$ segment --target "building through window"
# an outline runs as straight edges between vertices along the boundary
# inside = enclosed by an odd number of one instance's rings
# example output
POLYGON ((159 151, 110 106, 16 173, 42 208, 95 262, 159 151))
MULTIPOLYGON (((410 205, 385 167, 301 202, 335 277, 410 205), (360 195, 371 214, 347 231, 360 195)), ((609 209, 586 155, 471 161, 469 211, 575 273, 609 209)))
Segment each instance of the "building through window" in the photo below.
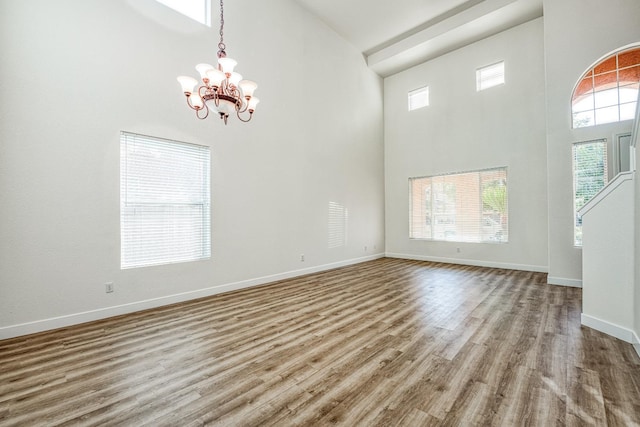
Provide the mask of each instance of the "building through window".
POLYGON ((507 171, 506 167, 492 169, 427 177, 410 178, 410 238, 463 242, 508 242, 508 212, 507 171))

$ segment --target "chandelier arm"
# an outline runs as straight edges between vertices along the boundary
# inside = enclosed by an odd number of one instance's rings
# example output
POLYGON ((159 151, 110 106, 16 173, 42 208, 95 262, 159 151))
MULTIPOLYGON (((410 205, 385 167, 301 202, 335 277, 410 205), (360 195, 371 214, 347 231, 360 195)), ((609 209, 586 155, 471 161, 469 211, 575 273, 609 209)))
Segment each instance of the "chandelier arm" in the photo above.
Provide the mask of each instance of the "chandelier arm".
MULTIPOLYGON (((236 114, 239 120, 243 122, 249 122, 252 118, 253 113, 251 112, 250 111, 249 116, 246 120, 242 118, 241 113, 241 111, 237 110, 236 109, 236 114)), ((242 111, 246 111, 246 108, 245 110, 242 111)))
POLYGON ((207 118, 209 114, 209 108, 204 103, 204 107, 199 109, 196 109, 196 117, 199 119, 203 120, 207 118), (205 112, 204 116, 200 116, 200 111, 203 111, 204 110, 205 112))
POLYGON ((201 98, 205 107, 207 107, 206 102, 212 100, 213 100, 216 107, 220 106, 219 105, 218 90, 214 89, 214 87, 209 87, 201 86, 199 89, 199 93, 203 88, 205 93, 201 95, 201 98))
POLYGON ((213 100, 216 107, 219 107, 219 93, 216 91, 215 91, 211 94, 210 94, 207 100, 213 100))
POLYGON ((244 100, 246 99, 239 98, 239 104, 235 104, 237 105, 236 109, 239 115, 240 112, 241 113, 246 112, 248 108, 248 101, 244 100))

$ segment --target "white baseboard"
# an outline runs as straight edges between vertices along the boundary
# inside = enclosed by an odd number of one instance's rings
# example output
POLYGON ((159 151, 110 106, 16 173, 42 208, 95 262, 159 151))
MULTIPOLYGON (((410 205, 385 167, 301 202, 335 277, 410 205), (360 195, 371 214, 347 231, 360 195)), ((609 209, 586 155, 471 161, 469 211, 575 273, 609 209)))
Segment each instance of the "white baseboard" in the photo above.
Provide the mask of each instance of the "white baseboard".
POLYGON ((581 315, 581 324, 619 339, 632 344, 636 347, 636 352, 638 349, 634 343, 638 342, 635 332, 629 329, 583 313, 581 315))
POLYGON ((394 258, 407 259, 425 261, 475 266, 516 270, 539 272, 546 273, 548 270, 546 266, 506 263, 486 261, 455 258, 449 258, 428 256, 409 254, 391 253, 387 252, 385 257, 394 258))
POLYGON ((193 291, 170 295, 163 297, 140 301, 83 312, 8 326, 0 327, 0 339, 6 339, 98 320, 120 315, 200 298, 231 291, 269 283, 286 279, 360 263, 385 257, 382 253, 369 256, 346 260, 282 273, 220 285, 193 291))
POLYGON ((633 342, 632 344, 635 350, 639 357, 640 357, 640 339, 637 333, 635 331, 633 334, 633 342))
POLYGON ((561 278, 559 277, 548 276, 547 281, 547 283, 554 285, 582 288, 582 280, 576 279, 561 278))

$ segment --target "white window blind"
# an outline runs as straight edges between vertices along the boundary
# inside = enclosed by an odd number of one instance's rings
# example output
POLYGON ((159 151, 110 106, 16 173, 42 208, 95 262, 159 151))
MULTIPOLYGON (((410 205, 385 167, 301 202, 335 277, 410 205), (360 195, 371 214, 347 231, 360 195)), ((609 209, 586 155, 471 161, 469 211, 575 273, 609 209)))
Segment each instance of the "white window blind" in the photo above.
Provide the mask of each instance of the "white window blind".
POLYGON ((413 90, 408 93, 408 110, 410 111, 425 107, 429 105, 429 86, 417 89, 413 90))
POLYGON ((606 139, 597 140, 575 143, 573 145, 573 166, 574 188, 574 246, 582 246, 582 218, 578 216, 578 211, 594 196, 605 186, 608 181, 606 139))
POLYGON ((427 177, 410 178, 410 238, 464 242, 508 242, 508 212, 507 167, 492 169, 427 177))
POLYGON ((130 133, 122 132, 120 144, 121 148, 120 174, 121 196, 121 268, 129 268, 206 259, 210 257, 210 151, 208 147, 183 143, 130 133))
POLYGON ((476 72, 477 92, 483 90, 505 83, 504 61, 477 69, 476 72))
POLYGON ((158 2, 196 21, 208 26, 211 26, 210 0, 155 0, 158 2))

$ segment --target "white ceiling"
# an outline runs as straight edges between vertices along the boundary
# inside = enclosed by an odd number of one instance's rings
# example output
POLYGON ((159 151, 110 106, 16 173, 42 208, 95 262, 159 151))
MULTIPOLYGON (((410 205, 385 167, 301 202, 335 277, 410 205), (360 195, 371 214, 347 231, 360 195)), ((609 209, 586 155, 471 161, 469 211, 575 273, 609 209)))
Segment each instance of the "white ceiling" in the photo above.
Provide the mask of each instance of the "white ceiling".
POLYGON ((341 35, 363 53, 370 68, 382 76, 387 76, 532 19, 542 16, 542 0, 396 0, 392 1, 374 0, 296 0, 341 35))

